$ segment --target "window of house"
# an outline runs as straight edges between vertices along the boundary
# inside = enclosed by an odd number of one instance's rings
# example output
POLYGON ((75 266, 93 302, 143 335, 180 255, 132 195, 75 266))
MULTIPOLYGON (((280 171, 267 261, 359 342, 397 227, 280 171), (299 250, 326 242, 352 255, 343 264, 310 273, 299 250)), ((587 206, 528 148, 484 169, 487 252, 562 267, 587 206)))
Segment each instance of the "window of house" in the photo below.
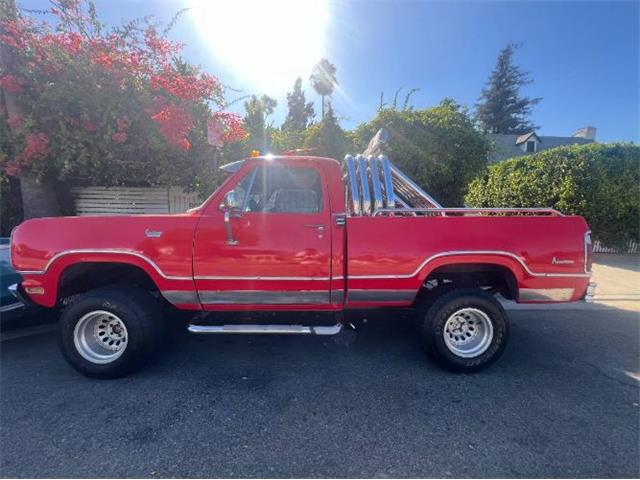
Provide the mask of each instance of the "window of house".
POLYGON ((532 153, 536 152, 536 142, 532 140, 528 140, 526 143, 526 152, 528 153, 532 153))
MULTIPOLYGON (((248 195, 242 195, 243 210, 247 212, 286 213, 318 213, 322 211, 323 199, 320 177, 317 171, 311 168, 302 168, 272 165, 267 167, 263 166, 258 167, 241 181, 236 188, 248 189, 248 195), (248 184, 244 183, 247 178, 248 184)), ((240 195, 236 195, 239 200, 240 195)))

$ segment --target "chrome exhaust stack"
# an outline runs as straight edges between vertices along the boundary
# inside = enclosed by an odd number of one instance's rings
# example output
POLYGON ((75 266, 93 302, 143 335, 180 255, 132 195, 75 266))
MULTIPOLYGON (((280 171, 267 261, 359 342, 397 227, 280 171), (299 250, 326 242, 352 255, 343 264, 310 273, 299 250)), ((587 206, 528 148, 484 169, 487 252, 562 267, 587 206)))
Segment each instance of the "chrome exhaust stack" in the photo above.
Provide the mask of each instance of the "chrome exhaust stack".
POLYGON ((344 160, 347 185, 348 205, 351 216, 374 216, 379 213, 393 213, 392 210, 405 211, 412 209, 431 209, 435 210, 444 208, 436 200, 423 190, 412 180, 390 161, 386 155, 372 156, 357 155, 354 159, 353 155, 347 155, 344 160))

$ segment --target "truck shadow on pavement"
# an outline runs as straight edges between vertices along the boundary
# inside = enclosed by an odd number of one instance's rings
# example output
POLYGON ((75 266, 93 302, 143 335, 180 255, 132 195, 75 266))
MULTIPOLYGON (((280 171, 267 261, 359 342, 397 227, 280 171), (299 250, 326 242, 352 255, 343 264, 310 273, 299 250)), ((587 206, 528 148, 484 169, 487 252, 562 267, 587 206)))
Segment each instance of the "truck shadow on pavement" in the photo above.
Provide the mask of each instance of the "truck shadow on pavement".
POLYGON ((60 356, 54 336, 46 333, 2 342, 0 433, 3 447, 0 467, 3 476, 182 477, 212 476, 335 477, 473 476, 478 477, 636 477, 640 470, 637 452, 638 426, 638 313, 611 309, 552 311, 512 311, 511 339, 501 360, 487 370, 473 375, 457 375, 441 370, 423 354, 413 321, 400 313, 378 312, 351 319, 357 328, 334 337, 274 336, 196 336, 178 332, 164 348, 158 360, 127 378, 111 381, 86 379, 73 371, 60 356))

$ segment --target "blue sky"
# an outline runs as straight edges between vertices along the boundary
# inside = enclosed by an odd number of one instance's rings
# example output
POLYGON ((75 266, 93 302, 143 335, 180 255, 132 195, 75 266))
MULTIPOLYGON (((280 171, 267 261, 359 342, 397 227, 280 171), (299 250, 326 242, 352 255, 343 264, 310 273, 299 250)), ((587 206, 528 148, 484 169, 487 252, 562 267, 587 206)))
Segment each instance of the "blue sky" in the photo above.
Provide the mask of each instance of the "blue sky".
MULTIPOLYGON (((247 93, 268 94, 280 102, 272 120, 278 125, 286 114, 286 92, 298 74, 303 78, 307 96, 317 102, 316 111, 320 111, 319 100, 308 83, 309 66, 322 54, 336 64, 340 90, 334 94, 333 103, 346 128, 351 128, 375 115, 381 90, 390 101, 398 88, 420 88, 410 102, 417 108, 430 106, 449 96, 472 109, 495 63, 497 52, 511 40, 524 44, 516 53, 515 62, 531 73, 534 83, 526 87, 523 93, 544 99, 534 110, 533 119, 542 135, 571 135, 575 129, 587 125, 596 125, 598 141, 640 141, 639 108, 639 46, 640 2, 518 1, 433 2, 427 1, 373 1, 329 2, 320 16, 317 3, 300 0, 284 14, 281 8, 262 7, 258 15, 248 16, 255 9, 230 1, 208 2, 204 11, 186 14, 171 33, 171 37, 186 43, 185 55, 190 61, 219 76, 224 82, 247 93), (247 50, 235 54, 238 44, 258 49, 256 62, 246 61, 247 50), (270 66, 283 71, 279 82, 268 82, 270 66), (298 64, 303 71, 293 73, 298 64), (249 64, 260 70, 252 71, 249 64)), ((185 5, 184 1, 115 1, 97 0, 96 4, 101 17, 111 24, 123 19, 150 14, 164 22, 185 5)), ((18 1, 23 7, 41 8, 46 1, 18 1)), ((239 95, 229 92, 229 101, 239 95)))

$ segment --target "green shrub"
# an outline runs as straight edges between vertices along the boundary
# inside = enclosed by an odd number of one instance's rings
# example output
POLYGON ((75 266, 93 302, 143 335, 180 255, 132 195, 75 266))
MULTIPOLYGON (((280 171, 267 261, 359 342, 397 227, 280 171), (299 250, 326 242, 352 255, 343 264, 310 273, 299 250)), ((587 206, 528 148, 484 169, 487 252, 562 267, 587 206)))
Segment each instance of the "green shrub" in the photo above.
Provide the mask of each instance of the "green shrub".
POLYGON ((542 151, 532 155, 505 161, 491 166, 487 174, 474 180, 470 185, 465 200, 468 205, 478 207, 553 207, 566 214, 578 214, 586 218, 596 239, 611 247, 620 246, 630 240, 640 241, 640 146, 631 144, 620 143, 616 144, 595 144, 566 146, 542 151))

